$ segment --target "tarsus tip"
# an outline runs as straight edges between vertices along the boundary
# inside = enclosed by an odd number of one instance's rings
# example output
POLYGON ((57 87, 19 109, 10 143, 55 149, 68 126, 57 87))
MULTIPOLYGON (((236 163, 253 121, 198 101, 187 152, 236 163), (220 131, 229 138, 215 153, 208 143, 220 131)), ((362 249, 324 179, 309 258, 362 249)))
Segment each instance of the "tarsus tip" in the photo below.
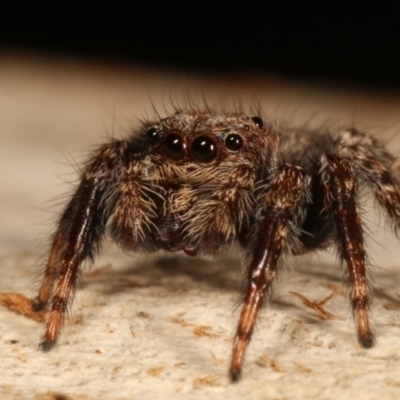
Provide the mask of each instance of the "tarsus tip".
POLYGON ((238 382, 241 378, 241 370, 237 368, 231 368, 229 372, 229 376, 232 383, 234 383, 238 382))
POLYGON ((53 347, 55 343, 47 340, 42 340, 44 341, 40 342, 39 347, 42 351, 47 352, 53 347))
POLYGON ((359 341, 363 348, 368 349, 373 347, 374 345, 374 337, 372 333, 370 333, 366 335, 359 338, 359 341))

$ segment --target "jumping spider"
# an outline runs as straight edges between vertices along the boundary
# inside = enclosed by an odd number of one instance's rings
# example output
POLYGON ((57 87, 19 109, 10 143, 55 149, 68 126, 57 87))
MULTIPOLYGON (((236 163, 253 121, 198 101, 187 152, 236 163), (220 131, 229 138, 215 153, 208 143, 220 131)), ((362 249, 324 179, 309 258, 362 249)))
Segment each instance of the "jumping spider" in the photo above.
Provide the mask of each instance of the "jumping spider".
POLYGON ((333 243, 349 268, 350 298, 357 327, 358 340, 364 348, 370 348, 375 343, 368 318, 369 290, 367 282, 363 230, 358 211, 359 186, 367 186, 396 227, 400 227, 400 193, 396 187, 394 175, 398 167, 396 160, 377 140, 352 128, 341 130, 335 135, 302 129, 280 130, 263 122, 259 116, 215 111, 206 108, 182 110, 154 122, 145 122, 140 130, 125 140, 112 140, 99 148, 86 164, 81 176, 81 181, 60 219, 54 235, 40 290, 33 303, 34 311, 42 310, 50 303, 45 332, 39 347, 46 351, 56 343, 70 296, 75 287, 80 267, 83 261, 94 257, 107 230, 115 242, 125 250, 153 252, 157 250, 182 251, 191 256, 214 254, 238 241, 246 255, 247 287, 234 343, 229 375, 232 381, 237 381, 240 377, 245 354, 252 335, 259 311, 275 276, 282 253, 297 255, 324 248, 333 243))

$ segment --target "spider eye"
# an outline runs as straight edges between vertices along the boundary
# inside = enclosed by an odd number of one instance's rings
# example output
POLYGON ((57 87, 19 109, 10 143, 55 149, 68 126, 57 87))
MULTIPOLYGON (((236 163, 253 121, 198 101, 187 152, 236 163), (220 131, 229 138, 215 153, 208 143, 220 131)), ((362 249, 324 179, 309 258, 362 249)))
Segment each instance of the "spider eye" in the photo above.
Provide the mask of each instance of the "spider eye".
POLYGON ((241 136, 236 134, 231 134, 227 136, 225 140, 225 144, 228 150, 235 151, 237 151, 241 149, 243 145, 243 140, 241 136))
POLYGON ((185 145, 183 141, 179 135, 177 134, 169 134, 166 138, 164 142, 164 145, 167 155, 177 160, 183 158, 185 155, 185 145))
POLYGON ((252 120, 259 129, 262 129, 264 125, 264 124, 261 118, 257 116, 251 118, 252 120))
POLYGON ((201 136, 196 138, 193 142, 191 146, 191 153, 199 162, 207 163, 212 161, 216 158, 217 152, 216 142, 209 137, 205 136, 201 136))
POLYGON ((157 144, 160 138, 160 133, 154 128, 152 128, 147 131, 146 135, 148 139, 151 144, 157 144))

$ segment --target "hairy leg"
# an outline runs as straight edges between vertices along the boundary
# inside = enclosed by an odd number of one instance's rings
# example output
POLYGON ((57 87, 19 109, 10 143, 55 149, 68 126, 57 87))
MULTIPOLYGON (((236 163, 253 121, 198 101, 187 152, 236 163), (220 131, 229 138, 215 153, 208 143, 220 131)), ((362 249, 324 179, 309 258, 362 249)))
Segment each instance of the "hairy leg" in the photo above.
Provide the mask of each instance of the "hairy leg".
POLYGON ((340 153, 351 159, 359 173, 359 177, 369 186, 375 197, 381 206, 386 212, 393 223, 398 234, 400 227, 400 193, 398 189, 400 167, 399 162, 396 157, 387 152, 378 141, 365 134, 353 130, 343 133, 340 153))
POLYGON ((365 252, 364 245, 362 225, 357 211, 356 202, 356 196, 357 184, 354 171, 350 163, 346 158, 331 154, 327 154, 322 161, 321 174, 325 196, 325 209, 333 211, 337 232, 337 242, 339 251, 341 256, 346 262, 348 267, 351 290, 350 294, 353 313, 355 317, 357 325, 358 340, 363 347, 368 348, 373 346, 374 339, 370 327, 368 312, 369 299, 368 298, 369 293, 366 272, 365 252))
POLYGON ((282 251, 286 236, 288 223, 300 202, 308 195, 310 180, 299 166, 283 165, 278 170, 269 187, 265 201, 262 219, 257 231, 257 238, 252 250, 252 259, 248 269, 248 285, 234 343, 232 358, 229 374, 232 381, 239 380, 246 350, 251 339, 255 324, 266 293, 269 288, 276 274, 277 263, 282 251))
POLYGON ((51 299, 50 309, 47 317, 45 333, 39 346, 44 350, 48 350, 56 343, 71 293, 75 287, 81 263, 86 259, 92 259, 98 248, 105 230, 107 215, 105 215, 102 197, 112 183, 115 178, 115 172, 121 161, 121 153, 126 146, 125 142, 112 142, 109 144, 101 147, 100 151, 94 156, 83 173, 80 184, 60 219, 54 238, 46 266, 41 287, 37 296, 33 303, 33 308, 36 312, 44 308, 51 299))

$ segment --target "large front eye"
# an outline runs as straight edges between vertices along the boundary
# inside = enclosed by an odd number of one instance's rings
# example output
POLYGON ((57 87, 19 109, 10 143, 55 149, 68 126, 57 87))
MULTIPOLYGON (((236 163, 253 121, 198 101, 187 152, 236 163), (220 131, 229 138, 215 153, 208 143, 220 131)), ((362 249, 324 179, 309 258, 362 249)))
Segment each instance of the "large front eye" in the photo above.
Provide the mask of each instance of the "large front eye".
POLYGON ((243 145, 243 140, 241 136, 237 134, 230 134, 226 137, 225 142, 225 144, 228 150, 235 151, 237 151, 241 149, 243 145))
POLYGON ((213 161, 216 158, 217 152, 216 142, 209 137, 205 136, 200 136, 194 140, 191 146, 191 153, 194 157, 196 159, 201 162, 206 163, 213 161))
POLYGON ((184 157, 185 155, 185 145, 182 139, 179 135, 175 134, 169 134, 166 138, 164 142, 164 147, 166 152, 169 157, 176 159, 180 159, 184 157))
POLYGON ((160 137, 160 133, 155 128, 151 128, 147 131, 146 135, 150 144, 155 144, 159 142, 160 137))

